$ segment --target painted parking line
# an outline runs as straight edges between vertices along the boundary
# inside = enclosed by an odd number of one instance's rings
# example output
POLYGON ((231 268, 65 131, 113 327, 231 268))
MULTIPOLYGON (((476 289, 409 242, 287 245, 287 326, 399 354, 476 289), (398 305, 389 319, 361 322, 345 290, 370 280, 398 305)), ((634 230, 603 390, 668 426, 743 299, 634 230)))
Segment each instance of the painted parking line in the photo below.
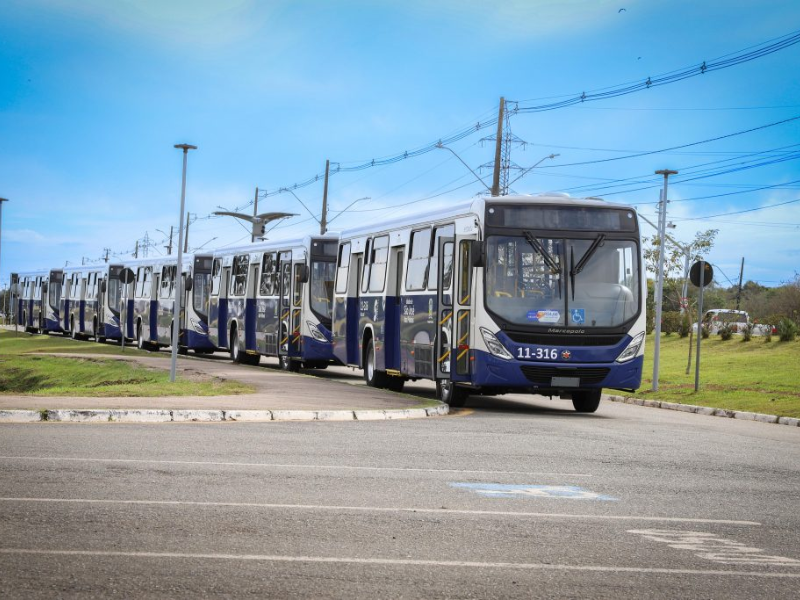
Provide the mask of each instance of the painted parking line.
POLYGON ((143 459, 124 459, 89 457, 46 457, 24 456, 0 456, 0 460, 50 461, 73 462, 117 463, 142 464, 171 465, 246 467, 288 469, 309 469, 380 472, 416 472, 439 473, 467 473, 501 475, 548 476, 563 478, 589 478, 594 475, 583 473, 565 473, 514 471, 501 471, 458 469, 444 469, 413 467, 381 467, 338 465, 288 464, 266 463, 227 462, 219 461, 194 461, 143 459))
POLYGON ((663 543, 674 549, 690 551, 699 558, 727 565, 800 567, 800 560, 779 556, 765 554, 765 550, 750 546, 712 533, 692 531, 678 531, 658 529, 648 529, 644 530, 631 530, 627 532, 641 535, 646 539, 663 543))
POLYGON ((519 485, 488 483, 464 483, 452 482, 451 487, 468 489, 482 496, 493 498, 517 498, 558 499, 583 500, 616 501, 619 499, 610 496, 604 495, 575 486, 537 485, 530 484, 524 485, 519 485))
POLYGON ((800 579, 800 573, 751 571, 685 569, 612 566, 577 565, 563 564, 451 561, 341 557, 205 553, 140 552, 132 551, 68 550, 48 550, 13 548, 0 548, 0 555, 27 555, 159 559, 177 559, 231 561, 249 561, 291 563, 396 566, 400 567, 411 566, 507 570, 531 570, 573 572, 592 572, 645 574, 714 576, 723 578, 742 577, 789 579, 800 579))
POLYGON ((532 518, 574 520, 625 521, 660 522, 670 523, 717 524, 737 526, 761 526, 759 522, 751 521, 633 515, 577 514, 518 511, 481 510, 412 507, 391 507, 289 504, 265 503, 211 502, 166 500, 123 500, 78 498, 0 497, 0 502, 17 503, 46 503, 159 506, 168 507, 207 507, 273 509, 282 510, 307 510, 343 512, 409 513, 468 516, 491 516, 519 518, 523 517, 532 518))

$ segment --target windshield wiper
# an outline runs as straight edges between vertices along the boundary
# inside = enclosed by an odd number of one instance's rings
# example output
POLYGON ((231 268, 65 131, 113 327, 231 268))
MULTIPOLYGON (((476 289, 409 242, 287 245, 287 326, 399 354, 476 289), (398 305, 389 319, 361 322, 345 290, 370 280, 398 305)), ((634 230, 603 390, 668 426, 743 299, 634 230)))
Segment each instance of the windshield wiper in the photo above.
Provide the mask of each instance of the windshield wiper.
POLYGON ((552 255, 548 252, 537 238, 529 231, 523 231, 523 235, 528 243, 529 243, 536 252, 540 254, 553 275, 560 274, 561 270, 561 267, 552 255))
POLYGON ((591 245, 580 259, 577 264, 574 264, 574 260, 573 247, 571 247, 571 259, 570 282, 572 293, 572 298, 574 301, 575 287, 574 282, 575 280, 575 276, 581 272, 597 249, 597 248, 601 246, 605 238, 605 234, 601 234, 596 238, 595 238, 591 245))

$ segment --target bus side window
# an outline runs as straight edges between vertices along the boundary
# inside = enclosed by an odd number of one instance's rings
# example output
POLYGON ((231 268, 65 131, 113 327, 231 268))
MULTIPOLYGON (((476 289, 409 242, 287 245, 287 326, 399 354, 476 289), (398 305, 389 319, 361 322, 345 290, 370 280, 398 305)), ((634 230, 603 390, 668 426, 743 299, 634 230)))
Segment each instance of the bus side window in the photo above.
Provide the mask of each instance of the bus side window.
POLYGON ((167 266, 162 267, 161 280, 161 290, 160 294, 161 298, 168 298, 169 296, 171 280, 171 267, 167 266))
MULTIPOLYGON (((436 227, 434 236, 433 245, 431 252, 432 259, 430 263, 428 282, 428 290, 436 290, 438 285, 438 259, 439 239, 443 237, 447 237, 451 238, 455 236, 455 225, 446 225, 444 226, 436 227)), ((447 271, 448 267, 452 268, 452 252, 449 258, 449 263, 445 260, 445 271, 447 271)))
POLYGON ((339 256, 335 288, 335 292, 338 294, 343 294, 347 292, 348 277, 350 261, 350 250, 351 246, 349 242, 348 243, 342 244, 339 251, 339 256))
POLYGON ((247 280, 249 264, 249 255, 239 255, 234 257, 233 262, 231 289, 231 294, 235 296, 244 296, 247 288, 247 280))
POLYGON ((460 256, 459 263, 460 268, 459 272, 458 303, 462 305, 468 305, 470 301, 472 282, 472 270, 470 253, 471 251, 471 242, 467 240, 462 240, 459 245, 459 252, 460 256))
POLYGON ((275 259, 275 254, 264 253, 262 260, 262 269, 259 288, 259 296, 273 296, 273 271, 275 259))
POLYGON ((389 236, 383 236, 375 238, 372 245, 371 258, 370 278, 368 286, 369 292, 380 292, 384 291, 389 248, 389 236))
POLYGON ((406 289, 410 291, 422 290, 425 289, 430 258, 431 234, 430 228, 412 232, 411 249, 408 262, 406 281, 406 289))

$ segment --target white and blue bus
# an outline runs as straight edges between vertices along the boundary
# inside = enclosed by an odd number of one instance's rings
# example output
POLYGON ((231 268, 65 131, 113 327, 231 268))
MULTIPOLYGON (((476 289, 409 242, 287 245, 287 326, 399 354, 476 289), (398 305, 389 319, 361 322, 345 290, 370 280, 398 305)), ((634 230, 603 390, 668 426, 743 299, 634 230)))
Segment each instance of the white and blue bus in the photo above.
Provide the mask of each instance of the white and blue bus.
POLYGON ((578 412, 595 412, 603 388, 634 390, 640 386, 645 339, 645 279, 637 214, 632 208, 595 199, 573 199, 561 193, 536 196, 484 197, 442 210, 342 233, 338 254, 332 325, 335 357, 343 364, 363 369, 367 385, 400 390, 405 380, 434 379, 440 399, 454 406, 461 406, 470 394, 532 393, 570 399, 578 412))
POLYGON ((262 356, 277 357, 283 370, 295 371, 301 368, 325 368, 333 362, 333 355, 330 330, 333 285, 338 237, 333 234, 286 241, 267 241, 238 248, 222 249, 214 252, 210 282, 208 318, 210 340, 217 348, 228 350, 234 362, 257 364, 262 356))
POLYGON ((184 353, 191 349, 198 353, 209 353, 215 350, 208 337, 207 307, 207 290, 210 277, 211 254, 186 255, 182 263, 182 278, 177 276, 177 257, 171 256, 128 261, 124 266, 132 270, 136 279, 123 290, 127 301, 126 315, 127 337, 134 339, 140 349, 156 350, 172 344, 173 323, 176 294, 183 292, 179 328, 179 352, 184 353))
POLYGON ((121 286, 118 276, 122 266, 118 264, 104 264, 100 265, 68 267, 62 269, 55 269, 50 272, 50 306, 58 307, 56 314, 59 330, 75 339, 92 337, 98 342, 103 342, 107 339, 121 339, 119 310, 121 286))
POLYGON ((27 331, 43 333, 52 330, 52 311, 48 306, 47 301, 50 271, 33 271, 35 272, 17 273, 11 273, 12 291, 16 290, 14 295, 16 299, 16 311, 15 324, 22 327, 27 331))

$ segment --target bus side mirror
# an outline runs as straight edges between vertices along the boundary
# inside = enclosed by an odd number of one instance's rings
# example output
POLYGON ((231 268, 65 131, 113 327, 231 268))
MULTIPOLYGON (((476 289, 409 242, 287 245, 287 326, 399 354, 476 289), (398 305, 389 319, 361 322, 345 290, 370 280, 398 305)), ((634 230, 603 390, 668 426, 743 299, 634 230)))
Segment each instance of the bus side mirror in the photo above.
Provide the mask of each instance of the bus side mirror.
POLYGON ((470 247, 471 265, 473 268, 478 267, 485 267, 486 262, 486 258, 483 244, 478 240, 471 240, 469 243, 470 247))
POLYGON ((184 276, 184 288, 185 292, 191 292, 193 285, 193 279, 187 274, 185 275, 184 276))
POLYGON ((308 265, 302 264, 295 267, 298 269, 297 273, 298 281, 301 283, 308 283, 310 276, 308 265))

